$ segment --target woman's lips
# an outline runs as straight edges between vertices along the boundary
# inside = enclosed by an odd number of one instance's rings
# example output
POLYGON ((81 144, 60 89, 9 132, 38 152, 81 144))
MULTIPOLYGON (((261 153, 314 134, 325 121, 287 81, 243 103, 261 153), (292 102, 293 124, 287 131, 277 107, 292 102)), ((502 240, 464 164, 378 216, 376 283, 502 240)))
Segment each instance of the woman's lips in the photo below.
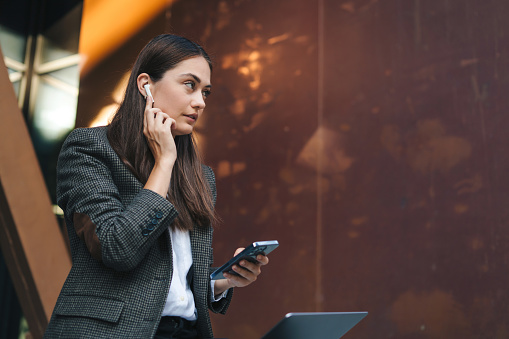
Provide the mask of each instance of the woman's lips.
POLYGON ((184 115, 189 121, 194 122, 197 120, 198 116, 196 115, 184 115))

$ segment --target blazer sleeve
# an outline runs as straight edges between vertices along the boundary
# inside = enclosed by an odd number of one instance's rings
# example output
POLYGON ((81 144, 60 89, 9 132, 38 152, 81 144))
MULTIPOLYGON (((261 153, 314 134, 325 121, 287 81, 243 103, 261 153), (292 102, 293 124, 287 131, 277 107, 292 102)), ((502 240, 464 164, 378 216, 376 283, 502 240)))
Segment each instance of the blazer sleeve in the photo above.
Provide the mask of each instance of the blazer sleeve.
MULTIPOLYGON (((233 296, 234 288, 232 287, 227 290, 225 296, 216 301, 214 298, 213 293, 210 289, 209 294, 208 292, 209 298, 208 305, 208 309, 214 313, 216 313, 225 314, 231 302, 233 296)), ((216 268, 212 268, 211 267, 210 272, 211 274, 215 269, 216 268)))
POLYGON ((207 180, 211 193, 214 206, 215 206, 217 198, 217 194, 216 185, 215 175, 213 171, 209 166, 203 165, 202 164, 202 169, 206 180, 207 180))
POLYGON ((152 191, 145 189, 141 185, 122 164, 104 136, 98 135, 94 129, 77 129, 70 134, 63 146, 58 160, 57 171, 57 200, 60 207, 64 210, 66 222, 73 225, 69 231, 73 230, 85 243, 91 255, 108 267, 121 271, 130 271, 138 265, 158 238, 178 215, 174 206, 164 198, 152 191), (124 185, 123 191, 130 190, 134 198, 130 199, 128 204, 124 204, 118 185, 124 185))
MULTIPOLYGON (((225 314, 230 304, 233 294, 233 288, 230 288, 227 292, 226 296, 222 298, 217 301, 216 302, 214 298, 213 293, 210 289, 210 276, 208 285, 209 289, 208 296, 208 309, 214 313, 218 313, 225 314)), ((212 196, 214 205, 216 204, 217 197, 217 193, 215 177, 213 170, 209 167, 204 165, 202 166, 204 173, 205 177, 208 181, 212 196)), ((214 270, 218 267, 209 267, 209 276, 214 270)), ((210 258, 211 262, 213 261, 213 258, 210 258)))

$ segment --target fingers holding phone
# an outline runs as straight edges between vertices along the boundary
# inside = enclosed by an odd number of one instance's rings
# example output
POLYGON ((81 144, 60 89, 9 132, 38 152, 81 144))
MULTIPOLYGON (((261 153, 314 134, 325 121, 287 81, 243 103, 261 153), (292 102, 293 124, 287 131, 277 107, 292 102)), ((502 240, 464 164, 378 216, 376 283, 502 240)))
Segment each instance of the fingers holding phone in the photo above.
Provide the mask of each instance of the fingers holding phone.
MULTIPOLYGON (((223 273, 224 277, 228 280, 229 284, 235 287, 243 287, 248 285, 257 280, 258 277, 261 273, 261 266, 268 264, 269 260, 266 255, 258 254, 256 257, 256 261, 244 259, 240 260, 238 263, 233 265, 232 269, 234 273, 227 272, 223 273)), ((236 256, 244 250, 244 248, 240 248, 236 250, 234 257, 236 256)))
POLYGON ((235 252, 234 257, 210 274, 210 279, 215 281, 214 290, 215 295, 219 295, 231 287, 243 287, 248 285, 255 281, 261 273, 261 266, 267 265, 269 262, 267 255, 279 246, 278 240, 271 240, 269 241, 260 241, 252 243, 246 248, 238 248, 235 252))
POLYGON ((176 148, 172 132, 175 127, 175 120, 171 118, 168 114, 162 112, 159 108, 153 107, 154 101, 150 91, 147 91, 146 102, 144 114, 144 127, 143 132, 147 140, 147 142, 156 162, 163 161, 169 161, 174 162, 177 155, 176 148))

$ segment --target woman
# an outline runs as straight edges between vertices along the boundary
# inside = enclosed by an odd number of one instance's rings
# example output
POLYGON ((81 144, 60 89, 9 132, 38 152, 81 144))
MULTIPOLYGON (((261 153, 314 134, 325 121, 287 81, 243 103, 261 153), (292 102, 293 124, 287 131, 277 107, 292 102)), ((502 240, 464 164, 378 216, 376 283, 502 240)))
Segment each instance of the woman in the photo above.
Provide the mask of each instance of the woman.
POLYGON ((73 265, 59 297, 45 335, 49 338, 213 338, 208 309, 224 315, 232 297, 232 287, 243 287, 255 281, 260 272, 260 266, 268 263, 267 256, 258 256, 259 263, 242 262, 234 268, 239 275, 227 275, 227 279, 211 282, 209 278, 212 260, 212 223, 216 220, 213 209, 216 197, 215 181, 213 171, 200 163, 191 133, 205 106, 205 101, 211 90, 210 78, 212 65, 207 53, 197 44, 176 35, 161 35, 150 41, 141 52, 132 70, 123 102, 109 127, 75 129, 63 144, 57 167, 57 200, 64 213, 69 235, 73 265))

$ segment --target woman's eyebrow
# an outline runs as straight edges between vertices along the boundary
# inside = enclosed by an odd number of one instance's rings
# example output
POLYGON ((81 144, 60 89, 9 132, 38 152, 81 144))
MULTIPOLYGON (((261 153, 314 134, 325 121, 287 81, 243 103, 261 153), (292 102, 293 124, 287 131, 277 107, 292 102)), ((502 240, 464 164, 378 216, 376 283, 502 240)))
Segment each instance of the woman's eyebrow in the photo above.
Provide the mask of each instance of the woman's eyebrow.
MULTIPOLYGON (((201 79, 197 76, 195 74, 189 73, 184 73, 186 74, 181 74, 181 77, 186 77, 190 76, 190 77, 194 78, 194 79, 197 83, 201 83, 201 79)), ((212 87, 212 85, 208 84, 210 85, 204 86, 207 87, 212 87)))

